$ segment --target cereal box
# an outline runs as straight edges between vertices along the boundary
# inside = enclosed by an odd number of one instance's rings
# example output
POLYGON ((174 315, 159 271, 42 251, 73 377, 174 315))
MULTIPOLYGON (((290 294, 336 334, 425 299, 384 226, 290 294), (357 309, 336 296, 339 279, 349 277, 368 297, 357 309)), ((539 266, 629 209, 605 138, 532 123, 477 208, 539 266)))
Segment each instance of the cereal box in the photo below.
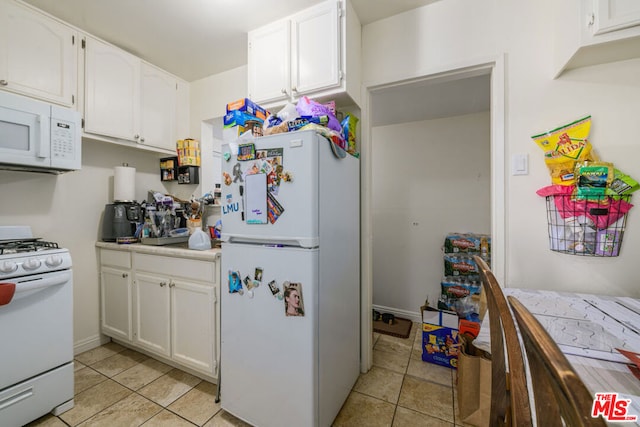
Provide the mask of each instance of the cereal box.
POLYGON ((423 346, 422 360, 428 362, 455 369, 457 366, 457 360, 459 344, 458 337, 458 317, 456 313, 451 311, 441 310, 427 306, 421 306, 422 318, 422 340, 423 346))
POLYGON ((267 114, 266 110, 249 99, 248 98, 244 98, 227 104, 226 108, 226 112, 229 113, 230 111, 237 110, 245 112, 258 118, 266 121, 267 114))

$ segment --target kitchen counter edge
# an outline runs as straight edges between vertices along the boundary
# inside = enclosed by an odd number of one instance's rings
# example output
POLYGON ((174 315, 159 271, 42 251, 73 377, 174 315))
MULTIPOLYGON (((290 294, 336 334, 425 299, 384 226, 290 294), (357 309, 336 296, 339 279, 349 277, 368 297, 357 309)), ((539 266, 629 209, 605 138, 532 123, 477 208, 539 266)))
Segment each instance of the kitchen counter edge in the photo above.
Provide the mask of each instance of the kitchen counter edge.
POLYGON ((137 243, 138 244, 121 244, 109 242, 96 242, 96 247, 106 249, 134 252, 156 255, 172 256, 200 260, 209 260, 216 261, 221 255, 221 248, 214 248, 207 250, 200 251, 186 248, 174 247, 170 245, 158 246, 145 245, 137 243))

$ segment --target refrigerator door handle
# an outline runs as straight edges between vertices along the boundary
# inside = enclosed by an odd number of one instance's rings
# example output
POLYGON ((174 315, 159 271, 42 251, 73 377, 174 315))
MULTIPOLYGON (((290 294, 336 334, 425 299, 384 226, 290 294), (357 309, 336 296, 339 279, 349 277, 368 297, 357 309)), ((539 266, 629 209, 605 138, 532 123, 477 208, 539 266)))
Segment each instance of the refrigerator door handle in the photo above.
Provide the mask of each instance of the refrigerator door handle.
POLYGON ((315 248, 319 247, 319 237, 284 237, 272 236, 264 237, 249 235, 229 235, 222 232, 221 239, 222 242, 231 243, 249 243, 272 247, 280 247, 289 246, 307 248, 315 248))

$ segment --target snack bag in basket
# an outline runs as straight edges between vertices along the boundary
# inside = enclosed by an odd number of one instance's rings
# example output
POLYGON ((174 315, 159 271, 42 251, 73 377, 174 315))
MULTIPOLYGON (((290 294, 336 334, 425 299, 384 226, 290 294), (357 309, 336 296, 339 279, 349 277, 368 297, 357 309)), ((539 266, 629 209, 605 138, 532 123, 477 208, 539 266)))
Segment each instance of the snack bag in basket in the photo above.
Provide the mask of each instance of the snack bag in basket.
POLYGON ((544 152, 544 158, 551 175, 553 184, 564 185, 574 185, 576 181, 575 172, 576 162, 585 160, 594 161, 598 160, 592 151, 592 147, 588 139, 591 123, 591 116, 587 116, 568 124, 547 132, 532 136, 532 138, 536 143, 544 152))

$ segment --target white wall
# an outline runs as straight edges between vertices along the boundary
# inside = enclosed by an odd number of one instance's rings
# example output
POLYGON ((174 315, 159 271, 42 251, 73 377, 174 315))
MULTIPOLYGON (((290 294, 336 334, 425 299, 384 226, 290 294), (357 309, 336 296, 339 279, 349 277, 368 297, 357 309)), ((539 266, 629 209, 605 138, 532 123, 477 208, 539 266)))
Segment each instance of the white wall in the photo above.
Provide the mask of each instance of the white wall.
POLYGON ((440 284, 444 269, 441 249, 447 232, 469 232, 490 233, 490 117, 489 112, 372 128, 372 150, 373 174, 372 191, 373 239, 373 304, 416 313, 427 297, 434 306, 441 292, 440 284))
POLYGON ((201 185, 203 192, 212 191, 215 183, 220 182, 221 171, 219 155, 215 153, 220 151, 223 117, 226 112, 226 104, 247 96, 247 67, 243 66, 225 72, 214 75, 192 82, 190 88, 190 133, 199 136, 201 141, 202 163, 202 175, 201 185))
POLYGON ((101 221, 105 204, 113 202, 113 168, 125 162, 136 169, 136 200, 146 199, 148 189, 172 192, 159 181, 159 155, 102 142, 83 141, 82 170, 59 175, 19 172, 0 171, 0 225, 31 225, 34 236, 53 241, 70 250, 73 262, 74 292, 74 345, 77 351, 96 345, 99 339, 99 276, 97 252, 94 244, 100 239, 101 221))
POLYGON ((505 124, 507 171, 506 221, 507 237, 505 286, 640 296, 634 265, 640 254, 640 208, 631 209, 620 257, 611 258, 580 257, 551 252, 548 248, 545 203, 534 191, 551 183, 540 150, 531 140, 531 136, 569 122, 588 114, 594 116, 590 139, 600 157, 640 180, 640 145, 636 142, 640 131, 640 59, 597 66, 571 71, 556 80, 552 79, 553 43, 553 0, 533 2, 512 2, 504 0, 446 0, 363 27, 363 79, 365 86, 387 83, 456 68, 474 58, 488 58, 504 54, 506 83, 505 92, 506 117, 505 124), (509 160, 516 153, 529 154, 530 174, 525 176, 511 176, 509 160))
POLYGON ((190 130, 192 134, 199 134, 201 129, 201 122, 212 119, 223 117, 226 112, 226 104, 247 96, 248 92, 247 85, 247 67, 243 66, 225 72, 214 75, 192 82, 190 86, 190 130))

